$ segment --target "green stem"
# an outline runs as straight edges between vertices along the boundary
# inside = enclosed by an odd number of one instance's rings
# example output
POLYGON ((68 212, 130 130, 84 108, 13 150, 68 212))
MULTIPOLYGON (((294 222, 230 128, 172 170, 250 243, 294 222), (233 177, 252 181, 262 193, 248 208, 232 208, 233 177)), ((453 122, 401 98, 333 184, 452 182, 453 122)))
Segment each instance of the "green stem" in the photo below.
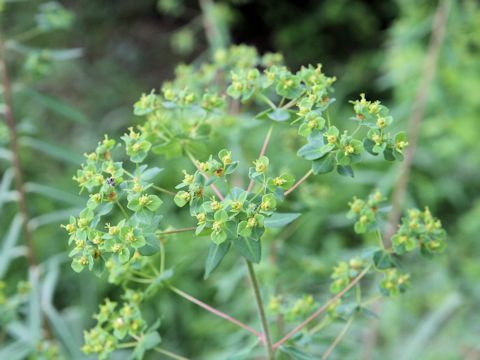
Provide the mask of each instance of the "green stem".
POLYGON ((194 231, 197 228, 193 227, 186 227, 188 228, 183 228, 171 230, 161 232, 157 232, 156 235, 158 236, 174 234, 178 233, 194 231))
POLYGON ((175 196, 176 194, 177 193, 168 190, 164 188, 154 185, 152 185, 152 189, 153 188, 160 192, 167 194, 171 196, 175 196))
POLYGON ((117 205, 118 206, 125 217, 126 218, 128 218, 129 217, 125 209, 118 200, 115 201, 117 205))
POLYGON ((323 329, 327 326, 332 322, 330 318, 328 317, 324 317, 320 322, 309 331, 309 334, 312 335, 318 332, 323 329))
POLYGON ((341 331, 327 350, 323 355, 321 359, 326 360, 330 355, 335 348, 340 342, 346 334, 350 328, 353 322, 354 316, 351 316, 341 331))
POLYGON ((127 342, 129 343, 124 343, 117 345, 117 348, 126 348, 135 347, 137 344, 137 342, 127 342))
POLYGON ((259 97, 267 103, 272 109, 276 109, 276 107, 274 103, 266 96, 263 94, 259 94, 259 97))
POLYGON ((153 349, 155 351, 173 359, 182 360, 188 360, 188 358, 181 356, 166 350, 158 347, 157 347, 153 349))
POLYGON ((267 351, 267 355, 269 360, 274 360, 275 358, 272 340, 271 340, 268 322, 265 312, 260 290, 254 269, 253 265, 250 261, 246 260, 247 267, 249 278, 251 283, 255 298, 259 315, 261 321, 264 339, 264 344, 267 351))
POLYGON ((161 275, 164 271, 165 267, 165 248, 162 239, 159 239, 160 247, 160 273, 161 275))

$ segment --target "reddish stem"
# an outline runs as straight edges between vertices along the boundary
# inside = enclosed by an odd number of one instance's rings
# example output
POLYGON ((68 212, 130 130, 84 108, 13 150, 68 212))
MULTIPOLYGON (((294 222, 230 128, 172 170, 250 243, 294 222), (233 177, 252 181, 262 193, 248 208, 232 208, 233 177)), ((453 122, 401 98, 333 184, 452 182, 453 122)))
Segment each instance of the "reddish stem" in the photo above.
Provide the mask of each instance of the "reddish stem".
POLYGON ((274 344, 273 348, 276 349, 283 344, 290 338, 295 334, 301 330, 312 321, 326 310, 328 309, 328 307, 340 298, 354 286, 369 272, 370 266, 366 267, 357 277, 352 280, 348 286, 347 286, 328 301, 301 323, 292 330, 280 340, 274 344))
POLYGON ((296 189, 299 186, 311 175, 313 174, 313 170, 311 168, 302 178, 289 189, 286 192, 285 190, 284 196, 286 196, 296 189))
POLYGON ((188 294, 183 291, 176 288, 172 286, 169 286, 170 289, 178 295, 195 304, 199 306, 213 314, 226 320, 248 331, 256 336, 264 343, 264 335, 260 333, 254 329, 234 318, 214 308, 203 302, 188 294))
MULTIPOLYGON (((199 167, 198 162, 189 151, 187 154, 193 163, 196 167, 202 174, 207 181, 209 180, 209 177, 201 171, 199 167)), ((222 194, 215 185, 215 184, 211 183, 210 186, 219 199, 223 201, 224 200, 224 196, 222 194)))
MULTIPOLYGON (((271 136, 273 129, 273 125, 271 125, 267 133, 262 147, 259 155, 258 158, 259 159, 264 155, 268 146, 271 136)), ((247 189, 247 192, 250 192, 252 189, 254 185, 254 181, 255 180, 251 179, 249 185, 247 189)))

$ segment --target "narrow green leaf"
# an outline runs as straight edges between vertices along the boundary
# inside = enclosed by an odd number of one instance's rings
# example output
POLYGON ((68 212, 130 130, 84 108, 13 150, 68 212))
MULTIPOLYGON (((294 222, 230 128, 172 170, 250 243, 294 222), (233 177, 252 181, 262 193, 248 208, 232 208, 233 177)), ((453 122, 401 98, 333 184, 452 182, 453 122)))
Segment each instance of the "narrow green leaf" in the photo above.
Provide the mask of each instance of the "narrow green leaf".
POLYGON ((244 257, 248 260, 254 263, 259 263, 261 259, 261 241, 257 240, 247 237, 240 236, 233 240, 233 244, 236 250, 244 257))
POLYGON ((290 116, 290 113, 287 111, 289 110, 283 109, 278 108, 268 113, 267 116, 272 120, 279 122, 281 122, 289 120, 290 116))
POLYGON ((226 241, 218 245, 214 243, 210 243, 209 251, 206 262, 205 267, 205 273, 204 278, 207 279, 214 270, 218 267, 230 248, 232 242, 226 241))
POLYGON ((352 167, 350 166, 346 166, 338 165, 337 167, 337 171, 340 175, 348 177, 354 177, 354 173, 352 167))
POLYGON ((264 226, 267 228, 280 228, 285 226, 289 224, 298 218, 301 214, 302 213, 273 213, 271 217, 267 218, 265 218, 264 222, 264 226))
POLYGON ((10 227, 8 231, 2 240, 3 245, 1 249, 0 256, 0 279, 3 278, 8 268, 9 264, 12 259, 11 252, 19 238, 21 228, 22 224, 22 219, 20 214, 17 214, 11 223, 10 227))
POLYGON ((38 92, 30 88, 23 88, 22 93, 26 95, 35 101, 54 112, 62 116, 66 119, 77 123, 86 124, 88 121, 87 117, 84 114, 74 107, 63 101, 55 97, 50 96, 43 93, 38 92))
POLYGON ((60 190, 56 188, 41 184, 30 182, 25 184, 26 191, 30 193, 34 193, 45 196, 51 199, 61 201, 61 202, 77 206, 84 206, 85 200, 78 196, 65 191, 60 190))
POLYGON ((79 153, 75 152, 69 150, 64 147, 58 146, 54 144, 40 140, 28 137, 22 137, 20 142, 24 145, 36 150, 40 151, 56 159, 78 165, 82 163, 84 159, 79 153))

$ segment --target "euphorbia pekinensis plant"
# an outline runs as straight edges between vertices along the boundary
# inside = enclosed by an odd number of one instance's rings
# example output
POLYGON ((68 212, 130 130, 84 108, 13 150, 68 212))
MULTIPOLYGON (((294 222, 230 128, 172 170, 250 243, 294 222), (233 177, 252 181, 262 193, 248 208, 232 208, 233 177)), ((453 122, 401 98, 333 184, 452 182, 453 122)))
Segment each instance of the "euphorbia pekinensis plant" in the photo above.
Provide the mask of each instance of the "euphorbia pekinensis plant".
POLYGON ((200 67, 182 66, 177 69, 175 80, 164 85, 160 95, 153 90, 134 104, 134 114, 146 120, 122 137, 124 147, 106 136, 94 152, 86 155, 86 162, 74 178, 90 196, 85 209, 64 226, 70 235, 72 266, 77 273, 87 268, 99 274, 107 272, 111 282, 127 288, 121 305, 107 299, 96 315, 97 326, 85 334, 84 352, 106 358, 113 350, 132 347, 135 358, 141 358, 146 350, 154 350, 174 358, 184 358, 159 346, 158 323, 148 325, 141 317, 141 304, 161 288, 165 288, 251 333, 264 348, 268 359, 274 359, 280 351, 292 356, 312 341, 312 335, 337 319, 345 321, 345 328, 321 356, 326 359, 347 331, 355 317, 365 312, 378 295, 361 289, 361 280, 368 276, 374 281, 374 274, 380 274, 379 294, 392 297, 406 290, 410 276, 398 267, 402 256, 418 247, 423 255, 433 255, 444 248, 446 235, 439 222, 428 211, 411 210, 392 239, 392 247, 385 247, 380 223, 388 211, 383 195, 376 190, 367 200, 352 199, 348 216, 355 220, 354 230, 359 234, 375 233, 378 238, 378 247, 346 261, 340 261, 333 270, 331 288, 333 297, 320 307, 312 295, 303 296, 291 305, 280 296, 273 296, 266 310, 253 265, 262 262, 262 237, 273 228, 281 229, 298 218, 300 213, 279 211, 279 207, 286 208, 292 193, 312 176, 334 172, 339 176, 354 176, 353 166, 370 154, 391 161, 401 161, 408 142, 404 133, 391 133, 392 119, 387 108, 378 102, 368 101, 363 93, 353 104, 351 120, 358 125, 353 132, 341 129, 341 123, 330 118, 328 110, 334 101, 332 97, 334 78, 325 76, 320 65, 303 67, 295 73, 282 65, 282 56, 278 54, 259 56, 253 47, 235 46, 215 53, 213 62, 200 67), (244 260, 258 309, 261 331, 256 329, 204 303, 174 286, 175 278, 173 271, 165 267, 165 237, 184 231, 204 241, 209 253, 205 260, 205 279, 218 268, 227 253, 233 252, 244 260), (268 157, 268 150, 278 152, 286 148, 269 144, 273 132, 290 127, 297 129, 288 136, 299 137, 304 144, 297 149, 297 155, 312 165, 305 175, 275 167, 268 157), (249 121, 256 126, 253 131, 266 131, 265 140, 259 146, 259 155, 247 165, 236 159, 246 158, 236 150, 218 147, 220 135, 242 129, 242 123, 249 121), (161 171, 168 171, 171 160, 190 158, 191 166, 184 170, 175 189, 165 189, 156 178, 161 171), (188 211, 193 219, 182 228, 168 229, 170 215, 162 213, 162 203, 169 201, 188 211), (290 322, 299 322, 277 340, 272 338, 269 317, 279 314, 290 322), (161 156, 166 169, 148 166, 148 159, 161 156), (314 320, 324 313, 328 313, 320 325, 312 326, 314 320), (213 155, 205 156, 206 144, 217 149, 213 155), (248 183, 241 185, 241 179, 248 176, 248 183))

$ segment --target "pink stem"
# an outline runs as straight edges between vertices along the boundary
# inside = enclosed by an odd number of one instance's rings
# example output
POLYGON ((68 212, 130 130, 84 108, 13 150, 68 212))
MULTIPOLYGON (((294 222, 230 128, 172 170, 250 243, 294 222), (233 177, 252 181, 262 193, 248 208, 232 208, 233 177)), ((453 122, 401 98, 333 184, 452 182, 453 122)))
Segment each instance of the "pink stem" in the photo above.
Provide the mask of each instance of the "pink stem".
MULTIPOLYGON (((262 147, 259 155, 258 158, 259 159, 264 155, 268 146, 271 136, 273 129, 273 124, 269 129, 267 133, 262 147)), ((254 185, 254 180, 252 179, 249 184, 248 189, 247 187, 247 192, 250 192, 252 189, 254 185)))
MULTIPOLYGON (((187 154, 196 167, 202 174, 207 181, 209 180, 209 177, 201 171, 199 167, 198 162, 188 151, 187 154)), ((224 197, 215 185, 215 184, 211 183, 210 186, 219 199, 223 201, 224 199, 224 197)))
POLYGON ((286 196, 289 194, 304 182, 309 176, 313 174, 313 170, 309 170, 302 178, 289 189, 284 193, 284 196, 286 196))
POLYGON ((328 309, 328 307, 340 298, 354 286, 366 275, 370 268, 369 266, 363 270, 357 277, 352 280, 348 286, 347 286, 328 301, 301 323, 292 330, 280 340, 274 344, 273 348, 276 349, 284 343, 295 334, 302 329, 318 316, 328 309))
POLYGON ((256 336, 264 343, 264 335, 260 333, 254 329, 234 318, 212 307, 205 303, 182 291, 172 286, 168 286, 171 290, 180 296, 193 303, 199 306, 213 314, 222 318, 248 331, 256 336))

